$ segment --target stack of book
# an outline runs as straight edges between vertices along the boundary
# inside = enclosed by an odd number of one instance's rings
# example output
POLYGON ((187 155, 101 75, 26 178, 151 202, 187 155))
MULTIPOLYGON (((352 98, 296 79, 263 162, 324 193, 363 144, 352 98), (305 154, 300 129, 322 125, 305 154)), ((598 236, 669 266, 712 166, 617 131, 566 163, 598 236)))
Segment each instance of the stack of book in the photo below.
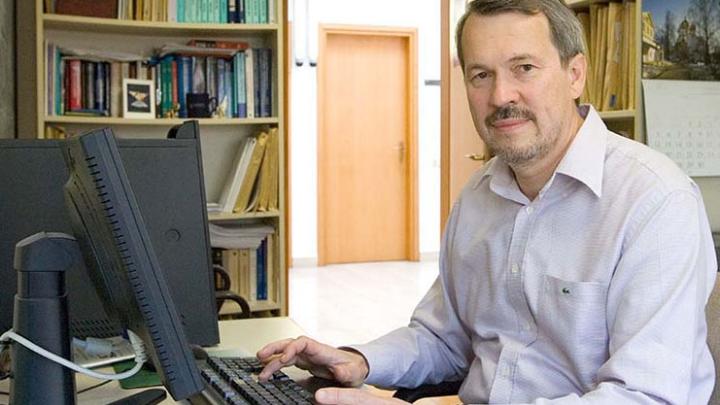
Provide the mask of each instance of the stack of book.
POLYGON ((636 15, 637 9, 635 0, 622 2, 596 3, 590 4, 589 9, 577 13, 579 19, 583 25, 588 52, 589 65, 586 88, 581 101, 592 104, 600 111, 635 109, 636 94, 635 77, 637 70, 634 58, 635 52, 635 44, 634 39, 637 32, 636 15))
POLYGON ((237 41, 210 41, 192 40, 186 45, 168 44, 159 49, 155 57, 147 58, 140 56, 109 56, 99 52, 62 49, 51 43, 46 43, 46 95, 47 115, 88 115, 122 117, 123 93, 123 79, 136 79, 153 80, 156 91, 156 116, 188 118, 187 97, 188 93, 208 93, 209 99, 217 101, 215 115, 228 118, 272 117, 273 94, 272 73, 273 50, 266 48, 251 48, 247 42, 237 41))
POLYGON ((115 18, 129 20, 167 22, 212 23, 236 23, 263 24, 276 22, 276 0, 89 0, 44 0, 45 13, 67 14, 106 18, 115 18))
POLYGON ((277 274, 274 270, 275 262, 274 250, 276 244, 273 226, 260 224, 219 226, 215 224, 209 224, 209 231, 213 252, 214 262, 223 266, 230 278, 230 289, 251 302, 276 300, 277 274))
POLYGON ((228 176, 218 202, 220 212, 237 212, 235 213, 276 211, 278 207, 279 169, 279 138, 277 128, 273 128, 266 132, 262 132, 256 136, 248 137, 241 145, 237 152, 232 168, 232 172, 228 176))

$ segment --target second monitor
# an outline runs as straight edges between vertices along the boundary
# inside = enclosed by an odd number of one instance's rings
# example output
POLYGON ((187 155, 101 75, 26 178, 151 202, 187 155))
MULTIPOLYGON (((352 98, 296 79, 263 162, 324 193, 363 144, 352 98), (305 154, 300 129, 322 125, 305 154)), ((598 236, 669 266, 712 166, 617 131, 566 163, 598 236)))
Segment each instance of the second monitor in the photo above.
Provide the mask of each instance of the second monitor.
MULTIPOLYGON (((189 342, 207 347, 219 342, 219 337, 212 279, 209 242, 199 135, 195 124, 186 124, 172 131, 174 139, 118 139, 120 153, 162 268, 165 272, 173 296, 182 297, 178 302, 178 308, 189 342)), ((68 177, 61 149, 63 141, 41 140, 0 140, 0 189, 3 195, 3 202, 0 206, 0 219, 3 229, 0 233, 0 316, 0 333, 12 327, 12 302, 16 287, 16 278, 12 261, 15 243, 28 236, 41 231, 71 232, 61 187, 68 177)), ((117 325, 111 324, 84 269, 78 267, 69 272, 67 281, 70 294, 71 329, 75 337, 117 335, 117 325)))

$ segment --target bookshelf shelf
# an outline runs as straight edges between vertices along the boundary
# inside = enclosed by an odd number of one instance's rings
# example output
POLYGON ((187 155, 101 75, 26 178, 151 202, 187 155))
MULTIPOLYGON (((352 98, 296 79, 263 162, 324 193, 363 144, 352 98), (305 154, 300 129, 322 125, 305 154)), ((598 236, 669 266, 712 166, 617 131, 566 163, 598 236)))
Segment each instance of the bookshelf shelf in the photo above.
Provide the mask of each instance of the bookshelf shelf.
POLYGON ((234 221, 247 219, 270 218, 278 218, 281 214, 277 211, 270 211, 268 212, 257 212, 236 214, 234 213, 213 213, 209 214, 209 222, 215 222, 234 221))
MULTIPOLYGON (((92 117, 70 116, 45 116, 44 121, 51 124, 72 124, 95 125, 126 125, 149 126, 173 126, 194 118, 166 118, 144 119, 133 119, 117 117, 92 117)), ((280 120, 276 117, 268 118, 214 118, 196 119, 201 126, 223 126, 246 125, 278 124, 280 120)))
POLYGON ((633 120, 635 117, 635 110, 619 110, 617 111, 605 111, 599 112, 600 117, 607 121, 633 120))
POLYGON ((88 17, 44 13, 42 17, 44 29, 65 30, 70 30, 78 32, 105 33, 117 33, 137 35, 148 35, 159 36, 184 34, 203 35, 229 35, 263 33, 272 33, 278 30, 278 24, 218 24, 196 23, 155 22, 88 17))

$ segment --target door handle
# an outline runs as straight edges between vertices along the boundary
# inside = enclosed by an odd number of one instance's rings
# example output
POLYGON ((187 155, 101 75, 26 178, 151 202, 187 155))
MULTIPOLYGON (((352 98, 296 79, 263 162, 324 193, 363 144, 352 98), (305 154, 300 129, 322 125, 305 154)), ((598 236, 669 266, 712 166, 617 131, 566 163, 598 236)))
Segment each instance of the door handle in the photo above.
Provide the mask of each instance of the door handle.
POLYGON ((485 155, 486 154, 481 154, 474 153, 470 154, 466 154, 465 157, 470 159, 474 161, 482 161, 486 160, 485 155))
POLYGON ((393 147, 393 149, 398 151, 399 155, 399 158, 400 162, 403 162, 405 154, 405 145, 403 141, 399 141, 401 142, 398 142, 397 146, 393 147))

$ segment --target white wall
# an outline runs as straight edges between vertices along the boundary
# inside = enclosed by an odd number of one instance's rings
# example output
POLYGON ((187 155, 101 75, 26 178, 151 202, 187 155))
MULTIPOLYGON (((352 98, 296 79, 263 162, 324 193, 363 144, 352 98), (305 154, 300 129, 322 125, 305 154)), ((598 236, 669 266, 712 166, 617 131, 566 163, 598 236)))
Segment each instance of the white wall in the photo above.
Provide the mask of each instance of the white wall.
MULTIPOLYGON (((421 255, 431 255, 439 251, 440 171, 440 86, 425 86, 425 80, 440 80, 440 0, 369 0, 361 1, 339 0, 305 0, 310 2, 316 24, 312 24, 310 36, 312 42, 308 49, 317 49, 317 24, 345 24, 349 25, 411 27, 418 28, 418 130, 419 238, 421 255)), ((301 68, 292 64, 291 113, 291 147, 292 253, 297 262, 317 259, 317 85, 316 70, 305 63, 301 68)), ((292 21, 293 0, 289 1, 289 14, 292 21)))

